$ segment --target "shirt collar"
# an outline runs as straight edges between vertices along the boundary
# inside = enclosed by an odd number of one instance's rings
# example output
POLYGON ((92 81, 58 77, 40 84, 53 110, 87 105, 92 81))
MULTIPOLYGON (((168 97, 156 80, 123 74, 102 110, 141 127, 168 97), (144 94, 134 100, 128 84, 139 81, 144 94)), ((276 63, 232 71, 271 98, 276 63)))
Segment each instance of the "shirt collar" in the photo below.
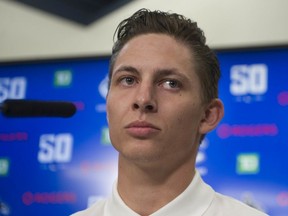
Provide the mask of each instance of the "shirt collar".
MULTIPOLYGON (((194 177, 192 181, 189 185, 180 195, 163 207, 149 216, 165 216, 186 215, 193 214, 193 216, 199 216, 203 215, 210 205, 213 199, 215 191, 211 187, 204 183, 197 170, 194 177)), ((117 190, 117 183, 114 183, 112 196, 108 199, 107 211, 111 213, 108 215, 129 216, 140 216, 136 213, 127 206, 121 198, 117 190)))

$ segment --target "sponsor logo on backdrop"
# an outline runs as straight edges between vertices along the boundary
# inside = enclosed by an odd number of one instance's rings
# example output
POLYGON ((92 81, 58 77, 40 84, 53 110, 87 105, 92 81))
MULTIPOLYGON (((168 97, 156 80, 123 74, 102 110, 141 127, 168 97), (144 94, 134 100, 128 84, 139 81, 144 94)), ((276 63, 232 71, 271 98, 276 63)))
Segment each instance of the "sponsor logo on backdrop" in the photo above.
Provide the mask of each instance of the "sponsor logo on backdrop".
POLYGON ((286 91, 282 92, 281 91, 278 95, 278 99, 277 97, 278 103, 282 106, 288 106, 288 92, 286 91))
POLYGON ((43 166, 43 168, 52 170, 53 171, 58 169, 62 169, 64 168, 63 164, 70 162, 72 158, 73 146, 73 138, 72 134, 68 133, 63 133, 61 134, 43 134, 40 136, 39 145, 38 158, 38 162, 43 165, 47 165, 48 166, 43 166))
POLYGON ((80 101, 74 101, 73 103, 75 106, 77 110, 77 111, 84 110, 85 109, 85 105, 84 102, 80 101))
POLYGON ((219 137, 223 139, 225 139, 231 137, 250 137, 269 136, 274 136, 278 135, 278 126, 275 124, 257 124, 241 125, 237 124, 233 125, 227 124, 223 123, 225 124, 220 124, 217 128, 216 132, 219 137))
POLYGON ((0 133, 0 142, 9 142, 20 141, 24 141, 28 140, 28 134, 25 132, 11 132, 9 133, 0 133))
POLYGON ((9 172, 9 170, 10 162, 8 158, 0 158, 0 177, 3 176, 7 176, 9 172))
POLYGON ((10 214, 10 209, 7 203, 6 203, 0 199, 0 215, 3 216, 9 216, 10 214))
POLYGON ((204 164, 207 159, 206 149, 208 148, 209 142, 207 138, 204 138, 199 147, 198 153, 196 159, 196 165, 197 169, 202 176, 208 174, 208 169, 204 164))
POLYGON ((288 191, 283 191, 281 192, 277 195, 276 200, 277 204, 282 207, 288 207, 288 191))
POLYGON ((22 202, 26 205, 28 206, 34 204, 69 204, 74 203, 77 201, 77 197, 75 193, 73 192, 58 191, 56 192, 34 192, 27 191, 29 192, 25 192, 22 196, 22 202))
POLYGON ((105 77, 100 83, 98 87, 99 92, 101 96, 102 96, 105 100, 108 92, 108 83, 109 79, 107 74, 105 77))
POLYGON ((0 79, 0 103, 7 99, 24 99, 26 95, 27 81, 25 77, 11 77, 13 78, 7 77, 3 77, 1 78, 0 79))
POLYGON ((68 70, 57 70, 56 72, 55 70, 54 77, 54 86, 59 87, 69 87, 72 83, 73 78, 72 71, 68 70))
POLYGON ((83 173, 87 174, 95 172, 101 172, 99 171, 109 172, 113 171, 117 168, 117 164, 115 162, 111 161, 106 162, 94 161, 89 161, 87 160, 80 163, 80 169, 82 172, 83 173))
POLYGON ((106 102, 106 96, 108 92, 108 75, 105 76, 105 77, 100 83, 98 87, 99 94, 100 94, 105 101, 103 102, 105 103, 96 104, 96 107, 95 108, 97 112, 101 113, 106 112, 106 105, 105 100, 106 102))
POLYGON ((240 153, 242 154, 238 154, 236 160, 236 173, 241 175, 246 174, 255 174, 259 173, 260 167, 260 157, 258 153, 240 153))
POLYGON ((104 127, 103 129, 102 127, 101 134, 101 144, 103 145, 110 146, 111 144, 110 136, 109 133, 109 129, 108 127, 104 127))
POLYGON ((267 65, 263 64, 254 64, 248 65, 242 64, 244 65, 235 65, 231 67, 230 72, 230 92, 236 99, 236 101, 241 102, 249 103, 257 101, 263 101, 263 95, 267 92, 268 88, 268 69, 267 65))

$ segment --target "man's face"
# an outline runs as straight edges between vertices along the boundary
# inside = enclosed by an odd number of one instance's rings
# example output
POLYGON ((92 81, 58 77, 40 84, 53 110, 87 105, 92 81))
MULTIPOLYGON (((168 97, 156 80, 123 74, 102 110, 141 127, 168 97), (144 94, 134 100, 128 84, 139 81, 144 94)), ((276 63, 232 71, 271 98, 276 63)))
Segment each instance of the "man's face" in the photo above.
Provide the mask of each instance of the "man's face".
POLYGON ((111 84, 107 99, 107 116, 109 124, 111 141, 114 146, 119 152, 120 156, 129 160, 142 163, 149 163, 158 162, 162 164, 182 162, 192 157, 196 157, 199 139, 200 138, 199 127, 204 116, 205 111, 201 102, 201 92, 199 79, 194 69, 193 58, 187 47, 173 38, 163 34, 147 34, 138 36, 130 40, 123 48, 120 52, 116 60, 112 73, 111 84))

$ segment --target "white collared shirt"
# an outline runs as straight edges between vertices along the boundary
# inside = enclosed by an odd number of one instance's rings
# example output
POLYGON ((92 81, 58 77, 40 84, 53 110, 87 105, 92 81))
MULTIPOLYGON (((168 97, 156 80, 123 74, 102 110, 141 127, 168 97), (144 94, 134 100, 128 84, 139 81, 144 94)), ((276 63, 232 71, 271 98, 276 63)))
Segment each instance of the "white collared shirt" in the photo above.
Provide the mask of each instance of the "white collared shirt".
MULTIPOLYGON (((232 216, 264 216, 267 215, 246 205, 232 198, 217 193, 208 185, 204 183, 198 172, 196 172, 192 182, 190 184, 180 195, 166 205, 149 216, 232 216)), ((78 212, 70 216, 140 216, 126 205, 119 195, 117 189, 117 183, 114 183, 112 195, 108 199, 97 202, 89 208, 83 211, 78 212)))

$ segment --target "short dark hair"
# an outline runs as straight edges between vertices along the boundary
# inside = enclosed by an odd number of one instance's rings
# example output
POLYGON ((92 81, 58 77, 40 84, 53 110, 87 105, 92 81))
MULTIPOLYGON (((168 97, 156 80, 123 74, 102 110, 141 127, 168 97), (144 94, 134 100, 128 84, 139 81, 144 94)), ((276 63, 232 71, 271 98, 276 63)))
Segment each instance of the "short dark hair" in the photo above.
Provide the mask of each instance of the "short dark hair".
POLYGON ((118 26, 113 37, 117 39, 113 46, 111 60, 110 59, 109 82, 109 88, 114 64, 119 53, 123 47, 130 39, 143 34, 156 33, 169 35, 189 48, 194 58, 196 68, 195 68, 201 84, 203 102, 208 103, 214 98, 218 98, 218 84, 220 76, 220 70, 218 60, 215 54, 206 44, 206 39, 202 30, 198 27, 197 23, 179 14, 159 11, 151 11, 147 9, 140 9, 130 17, 122 21, 118 26))

